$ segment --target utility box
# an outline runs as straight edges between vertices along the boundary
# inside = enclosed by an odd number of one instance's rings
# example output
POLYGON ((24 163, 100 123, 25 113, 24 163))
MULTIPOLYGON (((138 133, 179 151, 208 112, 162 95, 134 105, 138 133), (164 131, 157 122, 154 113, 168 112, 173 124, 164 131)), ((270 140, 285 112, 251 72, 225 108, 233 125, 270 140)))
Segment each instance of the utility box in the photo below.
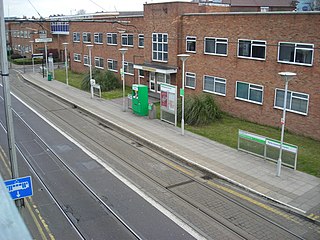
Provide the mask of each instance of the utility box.
POLYGON ((144 85, 137 84, 133 84, 132 87, 132 107, 133 113, 142 116, 148 116, 148 87, 144 85))

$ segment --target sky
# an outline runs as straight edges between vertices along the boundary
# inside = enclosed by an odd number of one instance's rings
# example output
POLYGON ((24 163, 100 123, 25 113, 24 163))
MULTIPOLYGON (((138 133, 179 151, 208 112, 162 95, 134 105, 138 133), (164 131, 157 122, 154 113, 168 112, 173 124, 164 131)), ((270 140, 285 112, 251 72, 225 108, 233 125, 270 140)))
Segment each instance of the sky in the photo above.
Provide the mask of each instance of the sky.
MULTIPOLYGON (((32 16, 39 17, 39 13, 43 17, 47 17, 50 15, 54 15, 60 14, 69 15, 77 13, 80 10, 84 9, 87 13, 91 13, 105 11, 143 11, 143 4, 147 2, 148 3, 165 2, 170 2, 170 0, 1 0, 4 4, 4 13, 5 17, 19 17, 26 16, 30 19, 32 16)), ((182 1, 188 1, 186 0, 179 0, 182 1)))

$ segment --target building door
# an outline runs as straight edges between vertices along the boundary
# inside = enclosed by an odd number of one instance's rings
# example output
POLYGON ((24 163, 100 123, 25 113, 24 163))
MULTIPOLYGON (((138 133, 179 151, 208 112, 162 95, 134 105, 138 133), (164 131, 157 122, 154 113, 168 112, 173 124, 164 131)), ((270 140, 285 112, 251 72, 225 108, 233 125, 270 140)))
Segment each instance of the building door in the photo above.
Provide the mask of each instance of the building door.
POLYGON ((155 72, 150 72, 149 77, 149 87, 150 91, 155 92, 156 90, 155 85, 156 87, 155 78, 155 72))

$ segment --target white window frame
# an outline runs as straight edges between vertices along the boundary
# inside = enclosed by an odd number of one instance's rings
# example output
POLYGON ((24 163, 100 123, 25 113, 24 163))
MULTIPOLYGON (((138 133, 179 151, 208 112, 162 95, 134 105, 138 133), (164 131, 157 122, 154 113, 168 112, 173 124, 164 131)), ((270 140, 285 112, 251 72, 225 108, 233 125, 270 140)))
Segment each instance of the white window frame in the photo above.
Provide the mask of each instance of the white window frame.
POLYGON ((133 34, 121 34, 121 46, 133 47, 134 45, 134 41, 133 37, 134 38, 133 34), (132 39, 132 45, 130 44, 129 43, 129 39, 132 39), (125 39, 127 43, 125 44, 123 43, 124 39, 125 39))
POLYGON ((118 43, 117 38, 117 33, 109 33, 105 34, 107 35, 107 40, 106 38, 107 45, 115 45, 113 46, 117 45, 117 41, 118 43), (114 38, 115 35, 115 37, 116 43, 113 42, 114 38), (109 44, 109 40, 110 38, 111 42, 109 44))
POLYGON ((196 41, 197 37, 195 36, 186 36, 186 52, 195 53, 196 53, 196 41), (188 43, 194 43, 195 47, 195 50, 188 50, 188 43))
POLYGON ((127 75, 132 75, 133 77, 134 73, 134 69, 133 65, 135 65, 131 62, 124 61, 124 69, 124 73, 127 75), (125 71, 126 70, 128 70, 130 64, 131 66, 132 64, 132 68, 133 72, 132 73, 130 72, 125 71))
POLYGON ((81 62, 81 54, 75 53, 74 54, 74 62, 81 62))
POLYGON ((138 73, 139 78, 144 78, 144 72, 145 74, 144 70, 140 69, 139 68, 138 73), (143 71, 143 75, 141 75, 141 71, 143 71))
POLYGON ((97 32, 95 33, 94 34, 94 43, 97 44, 103 44, 103 33, 101 32, 97 32))
POLYGON ((80 32, 73 32, 73 42, 80 42, 80 37, 80 32), (79 40, 75 40, 75 38, 76 36, 76 39, 79 39, 79 40))
POLYGON ((243 39, 238 39, 238 58, 250 59, 264 61, 266 60, 267 46, 267 42, 263 40, 259 40, 243 39), (244 56, 240 55, 240 41, 246 41, 250 42, 250 56, 244 56), (264 53, 264 58, 252 57, 252 51, 254 47, 263 47, 265 48, 264 53))
POLYGON ((226 86, 227 82, 226 79, 218 77, 208 75, 204 75, 203 78, 203 92, 211 93, 222 96, 226 96, 226 89, 227 91, 226 86), (224 83, 225 85, 225 94, 219 92, 213 91, 208 90, 204 89, 205 85, 205 77, 210 77, 214 79, 214 88, 215 90, 215 86, 216 82, 220 83, 224 83))
POLYGON ((91 32, 83 32, 82 35, 83 39, 83 43, 91 43, 92 39, 91 38, 91 32), (89 36, 90 40, 91 41, 87 41, 89 40, 88 37, 89 35, 90 37, 89 36))
POLYGON ((118 68, 117 70, 118 65, 118 61, 113 59, 107 59, 107 66, 108 70, 115 72, 118 72, 118 68), (112 68, 109 68, 109 62, 112 66, 112 68), (115 67, 115 63, 116 61, 116 65, 115 67))
MULTIPOLYGON (((288 94, 289 92, 290 94, 291 92, 289 101, 287 101, 287 104, 286 111, 302 115, 306 116, 308 115, 309 101, 310 97, 309 94, 304 93, 300 92, 297 92, 288 90, 288 94), (294 110, 291 109, 292 105, 292 99, 298 99, 305 100, 307 101, 306 112, 306 113, 294 110), (298 96, 294 96, 294 94, 305 95, 306 97, 307 98, 303 98, 298 96), (288 106, 289 104, 289 108, 288 106)), ((276 107, 277 90, 283 91, 284 93, 285 89, 277 88, 275 89, 274 104, 274 108, 277 109, 283 110, 283 107, 277 106, 276 107)))
POLYGON ((228 54, 228 38, 224 38, 208 37, 204 37, 204 54, 210 55, 223 56, 227 56, 228 54), (206 52, 206 40, 208 39, 214 39, 215 41, 215 51, 214 53, 208 52, 206 52), (218 44, 222 44, 226 45, 226 54, 217 53, 217 46, 218 44))
POLYGON ((263 85, 255 84, 250 83, 241 81, 236 81, 235 94, 235 99, 252 103, 260 105, 263 105, 264 95, 264 87, 263 85), (241 83, 248 84, 248 96, 247 100, 246 98, 237 97, 237 87, 238 83, 241 83), (262 91, 262 97, 261 102, 257 102, 257 101, 250 100, 250 90, 262 91), (261 90, 260 88, 261 86, 261 90))
POLYGON ((278 47, 278 57, 277 59, 279 63, 291 64, 296 65, 309 66, 313 66, 314 54, 314 44, 306 43, 287 42, 286 42, 279 42, 278 47), (280 58, 280 50, 281 44, 290 44, 294 45, 294 60, 293 62, 289 61, 282 60, 278 59, 280 58), (312 53, 311 63, 302 63, 296 62, 296 58, 297 50, 300 50, 311 51, 312 53), (312 48, 307 48, 299 47, 296 45, 302 45, 309 46, 312 48))
POLYGON ((169 56, 169 45, 168 41, 169 41, 168 33, 152 33, 152 61, 161 62, 168 62, 169 56), (160 53, 162 54, 162 58, 160 60, 158 57, 158 53, 160 53), (162 40, 161 42, 157 41, 159 40, 159 35, 162 35, 162 40), (155 51, 154 47, 154 44, 156 44, 157 48, 155 51), (159 45, 161 45, 162 50, 157 50, 159 49, 159 45), (156 53, 157 57, 155 59, 154 57, 154 53, 156 53), (156 36, 156 41, 154 41, 154 36, 156 36), (166 36, 166 41, 164 41, 164 36, 166 36), (167 57, 166 61, 165 59, 165 54, 167 57), (165 52, 165 45, 167 49, 165 52))
POLYGON ((144 34, 139 34, 138 37, 138 47, 140 48, 144 48, 144 38, 144 34), (140 41, 142 38, 143 44, 143 45, 140 45, 140 41))
POLYGON ((195 89, 196 87, 196 74, 191 72, 186 72, 185 75, 185 86, 186 88, 195 89), (193 78, 194 78, 194 86, 191 86, 187 85, 187 79, 188 77, 193 78))
POLYGON ((84 66, 90 66, 89 56, 87 55, 83 55, 83 58, 84 66))
POLYGON ((95 68, 101 69, 104 69, 104 58, 100 57, 96 57, 94 58, 95 68), (102 62, 102 67, 101 65, 102 62), (98 61, 98 65, 97 63, 98 61))

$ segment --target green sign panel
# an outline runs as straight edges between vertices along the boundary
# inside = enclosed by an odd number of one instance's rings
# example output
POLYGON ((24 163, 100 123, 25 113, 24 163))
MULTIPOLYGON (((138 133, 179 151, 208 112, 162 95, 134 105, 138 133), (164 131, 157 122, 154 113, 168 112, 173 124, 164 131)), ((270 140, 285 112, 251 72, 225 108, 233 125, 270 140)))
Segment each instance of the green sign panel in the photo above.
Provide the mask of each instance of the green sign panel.
POLYGON ((180 88, 180 95, 181 97, 184 96, 184 89, 180 88))
MULTIPOLYGON (((284 143, 283 142, 282 148, 283 150, 294 153, 297 153, 298 149, 298 147, 290 144, 284 143)), ((279 141, 267 138, 266 142, 266 146, 267 145, 280 149, 281 142, 279 141)))
POLYGON ((261 136, 250 133, 240 130, 239 131, 239 137, 242 138, 248 139, 248 140, 260 143, 265 144, 266 140, 266 138, 261 136))

